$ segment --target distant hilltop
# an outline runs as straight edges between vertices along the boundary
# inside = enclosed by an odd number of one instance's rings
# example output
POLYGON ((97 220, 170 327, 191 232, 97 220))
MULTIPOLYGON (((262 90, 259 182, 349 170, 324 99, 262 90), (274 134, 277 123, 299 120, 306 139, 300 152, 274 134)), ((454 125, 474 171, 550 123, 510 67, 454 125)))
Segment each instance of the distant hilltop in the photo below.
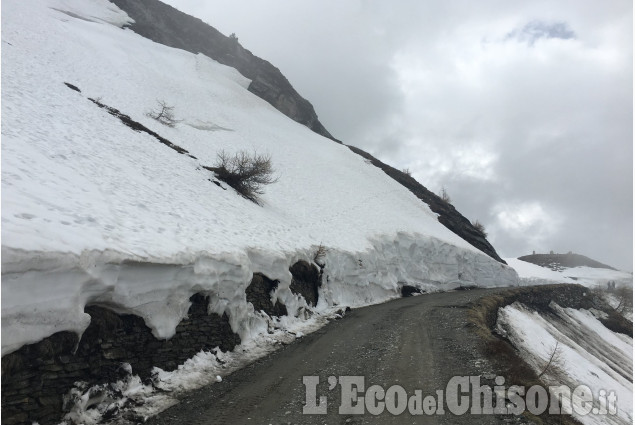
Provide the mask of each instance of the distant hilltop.
POLYGON ((570 252, 565 254, 557 254, 552 251, 548 254, 534 254, 519 257, 517 259, 551 269, 555 271, 560 271, 569 268, 585 266, 593 268, 599 268, 615 270, 617 269, 582 255, 570 252))

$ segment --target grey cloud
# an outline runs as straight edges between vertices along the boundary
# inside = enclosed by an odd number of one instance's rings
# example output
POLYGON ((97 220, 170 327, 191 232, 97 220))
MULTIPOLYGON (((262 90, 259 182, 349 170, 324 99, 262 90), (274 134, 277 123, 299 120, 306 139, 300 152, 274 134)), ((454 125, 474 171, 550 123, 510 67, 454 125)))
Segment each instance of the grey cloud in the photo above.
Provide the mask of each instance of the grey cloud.
POLYGON ((566 22, 560 22, 550 23, 536 20, 528 23, 520 29, 515 29, 507 35, 506 39, 515 39, 533 45, 538 40, 542 38, 548 39, 550 38, 567 40, 568 39, 574 39, 576 35, 566 22))

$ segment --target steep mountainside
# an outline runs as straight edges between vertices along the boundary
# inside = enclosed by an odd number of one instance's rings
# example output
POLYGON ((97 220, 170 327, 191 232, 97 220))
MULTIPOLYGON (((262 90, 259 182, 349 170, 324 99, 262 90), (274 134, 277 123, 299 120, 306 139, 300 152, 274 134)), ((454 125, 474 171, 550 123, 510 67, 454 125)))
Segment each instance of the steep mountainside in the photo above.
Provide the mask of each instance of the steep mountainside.
POLYGON ((442 200, 439 196, 430 191, 409 175, 395 168, 380 161, 366 152, 358 148, 351 146, 347 146, 354 152, 371 161, 371 163, 381 169, 392 178, 409 190, 420 199, 429 205, 430 209, 439 215, 438 220, 450 230, 468 242, 473 246, 502 263, 506 263, 497 253, 493 247, 482 234, 474 227, 470 221, 466 218, 451 204, 442 200))
POLYGON ((246 77, 252 80, 248 90, 265 100, 289 117, 305 125, 317 133, 331 139, 334 139, 318 119, 313 107, 307 100, 301 97, 279 70, 267 61, 256 56, 242 47, 236 38, 227 37, 199 19, 183 13, 172 7, 157 0, 111 0, 119 7, 127 13, 135 22, 129 26, 135 32, 158 43, 195 53, 201 53, 221 63, 235 68, 246 77))
MULTIPOLYGON (((317 133, 336 141, 319 121, 312 105, 306 100, 302 98, 277 68, 243 48, 235 38, 225 36, 214 28, 199 19, 186 14, 157 0, 111 0, 136 21, 128 27, 139 34, 153 41, 172 47, 180 48, 193 53, 202 53, 221 63, 235 68, 245 76, 251 80, 248 90, 265 100, 289 117, 305 125, 317 133)), ((500 262, 505 263, 486 239, 470 222, 451 205, 445 202, 411 177, 384 163, 358 148, 348 146, 356 153, 368 159, 392 178, 404 186, 429 206, 435 213, 439 214, 439 220, 443 225, 478 249, 500 262)))
POLYGON ((531 263, 554 270, 560 270, 566 268, 581 267, 585 266, 595 268, 617 270, 612 267, 582 255, 573 253, 561 254, 552 254, 533 254, 519 257, 518 259, 527 262, 531 263))

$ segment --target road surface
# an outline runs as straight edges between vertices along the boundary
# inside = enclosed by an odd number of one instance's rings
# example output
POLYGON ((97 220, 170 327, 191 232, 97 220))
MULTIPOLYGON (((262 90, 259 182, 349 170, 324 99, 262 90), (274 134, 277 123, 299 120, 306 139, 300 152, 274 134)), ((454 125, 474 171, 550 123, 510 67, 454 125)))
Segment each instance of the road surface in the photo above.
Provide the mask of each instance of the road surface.
MULTIPOLYGON (((421 398, 437 396, 436 390, 444 390, 453 376, 482 376, 481 384, 493 385, 493 379, 497 372, 492 364, 480 355, 480 341, 467 326, 466 305, 500 289, 473 289, 475 290, 432 294, 406 298, 350 311, 342 319, 334 321, 317 331, 226 377, 222 381, 192 392, 178 404, 148 421, 152 425, 175 424, 452 424, 460 423, 481 424, 524 423, 515 416, 469 415, 453 416, 444 402, 444 414, 420 415, 422 408, 412 401, 412 409, 401 404, 421 390, 421 398), (325 414, 302 414, 309 389, 315 389, 314 396, 309 395, 309 407, 318 412, 319 397, 326 397, 325 414), (364 391, 357 392, 351 381, 360 380, 364 383, 364 391), (350 391, 366 397, 363 403, 349 396, 350 391), (353 414, 354 406, 363 409, 364 414, 353 414), (365 393, 372 385, 379 385, 371 393, 365 393), (393 397, 383 397, 382 390, 393 397), (405 393, 399 391, 394 385, 402 387, 405 393)), ((436 412, 439 406, 426 405, 426 412, 436 412)))

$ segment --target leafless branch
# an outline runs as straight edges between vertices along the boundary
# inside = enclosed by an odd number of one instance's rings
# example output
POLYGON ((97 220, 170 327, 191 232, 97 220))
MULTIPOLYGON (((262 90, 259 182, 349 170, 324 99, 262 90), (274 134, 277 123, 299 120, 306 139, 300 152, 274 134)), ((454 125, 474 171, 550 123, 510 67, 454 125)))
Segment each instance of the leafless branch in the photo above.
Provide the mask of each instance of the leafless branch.
POLYGON ((156 120, 162 124, 169 127, 173 127, 180 121, 175 118, 174 113, 174 106, 170 106, 163 100, 156 99, 158 104, 156 108, 146 113, 147 116, 156 120))
POLYGON ((233 188, 244 197, 258 204, 258 196, 264 193, 263 187, 270 184, 277 182, 278 178, 274 177, 274 172, 270 156, 265 154, 259 154, 255 151, 252 155, 245 151, 239 151, 232 155, 229 154, 223 150, 217 152, 217 160, 215 165, 212 169, 218 178, 233 188))

